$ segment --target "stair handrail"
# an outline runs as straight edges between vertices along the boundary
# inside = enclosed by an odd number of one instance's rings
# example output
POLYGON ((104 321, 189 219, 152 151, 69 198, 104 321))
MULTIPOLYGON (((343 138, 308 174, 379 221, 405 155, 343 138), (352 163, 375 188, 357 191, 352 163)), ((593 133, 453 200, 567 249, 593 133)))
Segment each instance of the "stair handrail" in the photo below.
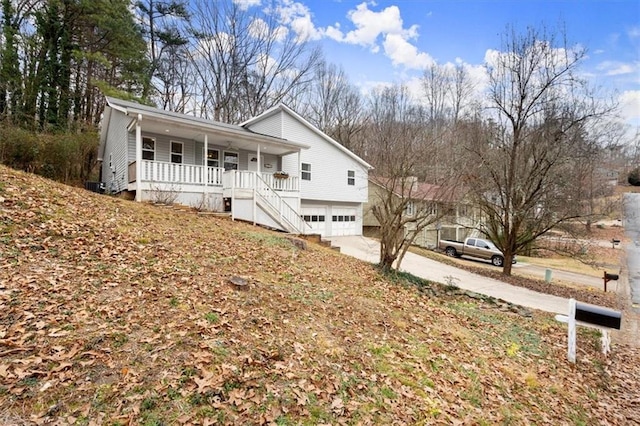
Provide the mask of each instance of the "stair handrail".
POLYGON ((268 206, 274 209, 279 215, 280 220, 284 222, 291 227, 290 231, 295 231, 304 235, 306 230, 310 230, 311 226, 307 222, 303 220, 300 214, 287 203, 284 200, 260 175, 256 173, 257 180, 256 183, 256 194, 262 198, 268 206), (269 199, 276 199, 278 205, 276 205, 269 199), (268 189, 269 194, 266 193, 268 189))

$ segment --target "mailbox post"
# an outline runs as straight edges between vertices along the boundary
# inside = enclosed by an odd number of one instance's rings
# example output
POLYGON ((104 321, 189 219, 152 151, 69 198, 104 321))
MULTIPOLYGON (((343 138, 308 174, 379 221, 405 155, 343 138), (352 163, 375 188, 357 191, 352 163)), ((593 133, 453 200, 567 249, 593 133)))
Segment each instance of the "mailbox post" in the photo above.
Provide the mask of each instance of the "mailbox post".
POLYGON ((616 281, 619 279, 619 275, 617 274, 613 274, 607 273, 605 270, 604 275, 604 292, 607 292, 607 283, 612 280, 616 281))
POLYGON ((576 325, 588 326, 600 329, 602 333, 602 350, 605 355, 610 351, 610 342, 609 329, 621 329, 621 312, 609 309, 604 307, 578 302, 574 299, 569 299, 569 316, 556 315, 556 320, 568 323, 568 348, 567 357, 570 362, 575 363, 576 359, 576 325))

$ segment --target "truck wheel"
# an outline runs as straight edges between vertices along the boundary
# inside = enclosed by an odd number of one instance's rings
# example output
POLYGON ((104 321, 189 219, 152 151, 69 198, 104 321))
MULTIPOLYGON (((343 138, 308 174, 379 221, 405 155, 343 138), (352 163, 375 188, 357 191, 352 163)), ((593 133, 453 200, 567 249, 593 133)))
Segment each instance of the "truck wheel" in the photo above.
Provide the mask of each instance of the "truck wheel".
POLYGON ((491 261, 493 265, 499 267, 503 266, 504 260, 505 259, 501 256, 497 256, 497 255, 492 257, 491 261))
POLYGON ((457 252, 455 248, 453 247, 447 247, 445 250, 446 255, 450 256, 451 257, 457 257, 457 252))

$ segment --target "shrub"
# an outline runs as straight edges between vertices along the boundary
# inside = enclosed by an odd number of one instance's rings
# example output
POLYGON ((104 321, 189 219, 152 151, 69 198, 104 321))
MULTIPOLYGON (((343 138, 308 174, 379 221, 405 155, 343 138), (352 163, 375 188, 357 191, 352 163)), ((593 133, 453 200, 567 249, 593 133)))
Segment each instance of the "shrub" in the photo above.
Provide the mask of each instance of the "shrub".
POLYGON ((16 127, 1 125, 0 130, 0 162, 14 168, 37 173, 49 178, 63 182, 79 184, 87 180, 96 166, 99 140, 96 130, 90 129, 81 129, 81 131, 70 131, 59 133, 35 133, 16 127))
POLYGON ((0 129, 0 162, 14 168, 32 172, 37 169, 39 155, 41 150, 40 141, 36 134, 19 128, 7 126, 2 126, 0 129))
POLYGON ((638 167, 631 171, 628 176, 628 183, 634 186, 640 186, 640 167, 638 167))

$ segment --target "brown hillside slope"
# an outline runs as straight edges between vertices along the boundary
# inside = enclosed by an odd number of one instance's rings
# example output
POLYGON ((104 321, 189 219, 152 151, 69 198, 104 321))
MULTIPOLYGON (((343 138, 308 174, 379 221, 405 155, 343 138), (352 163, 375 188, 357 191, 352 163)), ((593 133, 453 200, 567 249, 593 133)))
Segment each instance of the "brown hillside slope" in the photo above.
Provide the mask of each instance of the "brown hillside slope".
POLYGON ((371 266, 312 244, 302 251, 281 235, 244 224, 125 201, 71 188, 0 166, 0 424, 323 424, 631 424, 640 422, 640 364, 638 354, 623 346, 615 346, 609 359, 599 355, 595 333, 581 329, 577 365, 566 363, 566 330, 548 315, 534 312, 533 319, 502 311, 489 302, 416 286, 386 279, 371 266), (250 288, 241 291, 226 281, 232 274, 247 277, 250 288))

